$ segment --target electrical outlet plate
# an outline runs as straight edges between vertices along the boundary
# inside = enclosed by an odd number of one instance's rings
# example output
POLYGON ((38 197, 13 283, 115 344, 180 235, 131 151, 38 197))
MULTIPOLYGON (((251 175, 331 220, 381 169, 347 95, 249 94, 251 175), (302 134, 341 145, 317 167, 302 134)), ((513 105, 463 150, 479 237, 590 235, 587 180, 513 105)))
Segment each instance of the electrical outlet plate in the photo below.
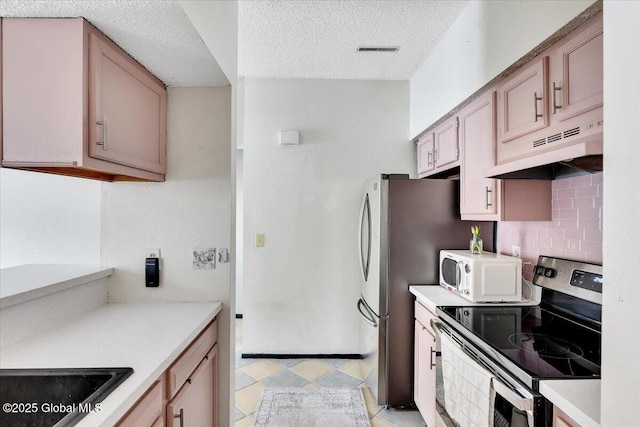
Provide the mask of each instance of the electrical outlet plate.
POLYGON ((146 257, 144 258, 160 258, 160 249, 146 249, 146 257))
POLYGON ((256 234, 255 237, 255 246, 258 247, 264 247, 264 234, 256 234))
POLYGON ((512 245, 512 256, 515 257, 520 258, 521 256, 521 247, 517 245, 512 245))

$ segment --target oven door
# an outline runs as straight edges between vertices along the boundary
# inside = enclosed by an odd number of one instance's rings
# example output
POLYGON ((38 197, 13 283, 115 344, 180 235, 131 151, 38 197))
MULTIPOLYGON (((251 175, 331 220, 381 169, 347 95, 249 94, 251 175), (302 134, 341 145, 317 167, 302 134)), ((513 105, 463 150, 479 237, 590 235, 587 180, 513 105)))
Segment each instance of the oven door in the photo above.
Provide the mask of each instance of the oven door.
MULTIPOLYGON (((486 405, 490 407, 489 414, 495 427, 541 427, 546 426, 549 418, 547 411, 545 399, 539 394, 531 391, 513 378, 502 368, 456 331, 438 319, 431 319, 431 325, 436 334, 441 358, 446 361, 447 355, 443 352, 442 339, 448 340, 463 352, 472 368, 484 371, 490 376, 491 391, 486 398, 486 405)), ((447 400, 442 369, 442 363, 437 363, 436 368, 436 374, 437 388, 439 397, 438 402, 444 411, 440 414, 457 426, 465 427, 463 422, 458 422, 451 413, 457 410, 447 410, 447 400)), ((457 386, 462 388, 464 385, 448 384, 449 390, 457 386)))

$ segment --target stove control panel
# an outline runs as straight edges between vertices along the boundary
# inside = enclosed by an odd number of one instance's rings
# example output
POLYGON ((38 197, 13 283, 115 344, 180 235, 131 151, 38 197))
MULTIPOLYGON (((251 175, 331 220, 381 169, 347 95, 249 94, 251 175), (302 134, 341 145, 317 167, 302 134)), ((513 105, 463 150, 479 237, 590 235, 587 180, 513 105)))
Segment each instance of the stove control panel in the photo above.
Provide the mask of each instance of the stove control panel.
POLYGON ((572 286, 574 286, 590 290, 597 292, 602 293, 603 278, 601 274, 596 274, 591 272, 578 270, 574 270, 570 282, 572 286))
POLYGON ((533 283, 539 286, 591 301, 591 302, 602 304, 602 291, 603 281, 602 266, 588 263, 541 255, 533 269, 534 275, 533 283))

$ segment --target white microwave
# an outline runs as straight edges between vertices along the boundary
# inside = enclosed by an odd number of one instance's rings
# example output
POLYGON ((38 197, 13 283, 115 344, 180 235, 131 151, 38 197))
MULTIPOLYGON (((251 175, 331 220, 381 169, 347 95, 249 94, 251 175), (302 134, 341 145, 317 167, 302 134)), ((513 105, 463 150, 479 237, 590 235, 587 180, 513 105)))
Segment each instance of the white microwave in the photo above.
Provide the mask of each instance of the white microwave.
POLYGON ((522 300, 522 259, 484 251, 482 255, 471 254, 469 250, 440 250, 440 272, 439 277, 440 285, 473 302, 517 302, 522 300))

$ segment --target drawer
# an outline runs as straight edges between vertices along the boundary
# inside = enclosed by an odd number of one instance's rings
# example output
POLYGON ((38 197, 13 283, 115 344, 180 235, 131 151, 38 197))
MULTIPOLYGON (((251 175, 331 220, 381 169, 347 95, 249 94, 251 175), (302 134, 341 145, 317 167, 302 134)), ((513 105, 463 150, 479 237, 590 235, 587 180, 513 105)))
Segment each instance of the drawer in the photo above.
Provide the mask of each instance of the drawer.
POLYGON ((437 317, 436 315, 420 303, 417 301, 415 301, 415 319, 420 322, 423 326, 428 327, 432 334, 434 333, 431 329, 430 320, 437 317))
POLYGON ((162 425, 164 408, 163 402, 164 390, 164 378, 162 377, 152 385, 142 398, 140 398, 125 417, 120 420, 117 425, 119 427, 127 427, 150 426, 162 425))
POLYGON ((193 342, 167 371, 167 395, 169 399, 172 399, 185 382, 187 380, 217 341, 217 320, 214 320, 193 342))

